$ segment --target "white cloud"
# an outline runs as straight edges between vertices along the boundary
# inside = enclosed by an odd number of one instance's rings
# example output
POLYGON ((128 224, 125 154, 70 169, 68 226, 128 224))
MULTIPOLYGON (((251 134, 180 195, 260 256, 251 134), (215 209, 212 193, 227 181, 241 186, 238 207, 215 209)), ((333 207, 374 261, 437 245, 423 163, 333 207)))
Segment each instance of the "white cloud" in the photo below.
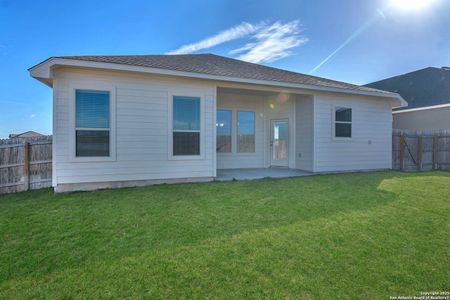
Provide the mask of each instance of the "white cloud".
POLYGON ((252 24, 244 22, 234 27, 230 28, 215 35, 204 39, 198 42, 184 45, 177 49, 168 52, 165 54, 187 54, 195 52, 199 50, 206 49, 216 46, 223 43, 241 38, 249 35, 254 33, 262 27, 264 23, 258 24, 252 24))
POLYGON ((237 58, 243 60, 255 63, 270 62, 292 55, 291 49, 306 43, 308 39, 300 35, 301 29, 300 21, 296 20, 285 24, 278 22, 263 27, 255 33, 251 38, 257 41, 248 43, 242 47, 232 50, 229 54, 240 54, 237 58))
POLYGON ((166 54, 187 54, 206 49, 234 40, 246 37, 248 43, 240 47, 229 52, 230 55, 238 55, 237 58, 243 60, 254 63, 271 62, 292 55, 292 49, 306 43, 309 39, 300 35, 301 29, 301 25, 298 19, 284 24, 279 21, 273 23, 261 22, 257 24, 243 23, 223 31, 213 36, 204 39, 200 41, 182 46, 178 49, 167 52, 166 54))
POLYGON ((28 117, 30 117, 30 119, 32 119, 36 117, 36 114, 32 114, 28 117))

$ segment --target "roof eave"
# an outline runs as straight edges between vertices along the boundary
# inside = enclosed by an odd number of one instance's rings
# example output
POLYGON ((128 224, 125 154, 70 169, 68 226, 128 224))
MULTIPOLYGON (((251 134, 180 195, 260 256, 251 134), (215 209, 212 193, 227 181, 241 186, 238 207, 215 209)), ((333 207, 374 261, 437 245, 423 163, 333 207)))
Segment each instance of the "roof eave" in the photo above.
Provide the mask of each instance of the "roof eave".
POLYGON ((392 99, 391 106, 395 108, 407 106, 407 102, 398 94, 373 91, 364 91, 341 88, 319 86, 315 85, 301 84, 263 80, 250 79, 221 76, 182 71, 171 70, 141 66, 136 66, 123 64, 99 62, 87 61, 62 58, 52 57, 30 68, 29 71, 31 76, 50 86, 52 85, 53 76, 52 71, 52 67, 56 65, 70 67, 76 67, 100 69, 111 70, 135 72, 169 76, 194 78, 199 79, 223 81, 272 86, 308 90, 327 92, 332 92, 361 95, 380 97, 392 99))
POLYGON ((42 62, 28 69, 30 76, 34 78, 51 87, 53 86, 53 76, 51 70, 52 66, 56 65, 56 63, 54 63, 55 59, 53 56, 42 62))
POLYGON ((405 100, 404 99, 400 94, 396 93, 392 93, 393 97, 398 100, 398 105, 395 106, 394 104, 392 107, 393 109, 397 108, 406 107, 408 106, 408 102, 405 100))
POLYGON ((446 108, 448 108, 450 107, 450 103, 445 103, 447 104, 430 105, 432 106, 419 107, 406 109, 398 110, 394 111, 393 114, 398 114, 407 113, 424 111, 431 110, 446 108))

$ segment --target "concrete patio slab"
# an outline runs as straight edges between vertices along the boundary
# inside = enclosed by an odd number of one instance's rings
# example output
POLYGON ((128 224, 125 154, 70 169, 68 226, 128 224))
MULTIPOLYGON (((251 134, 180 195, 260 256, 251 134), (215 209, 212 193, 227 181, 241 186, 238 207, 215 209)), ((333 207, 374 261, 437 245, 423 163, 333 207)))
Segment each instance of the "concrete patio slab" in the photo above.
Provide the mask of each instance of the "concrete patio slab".
POLYGON ((284 178, 293 177, 308 176, 313 175, 313 173, 305 171, 295 169, 283 168, 256 168, 252 169, 218 169, 217 174, 216 181, 221 181, 244 180, 252 180, 266 178, 284 178))

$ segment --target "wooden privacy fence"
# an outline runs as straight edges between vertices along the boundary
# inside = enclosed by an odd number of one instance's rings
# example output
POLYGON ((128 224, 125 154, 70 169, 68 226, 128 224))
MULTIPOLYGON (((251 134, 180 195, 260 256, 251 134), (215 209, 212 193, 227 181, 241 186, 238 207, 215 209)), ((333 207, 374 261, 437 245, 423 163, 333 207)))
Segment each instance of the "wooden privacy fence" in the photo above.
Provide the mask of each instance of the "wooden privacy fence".
POLYGON ((33 140, 12 144, 6 142, 0 145, 0 194, 11 193, 47 187, 50 187, 52 182, 52 142, 50 138, 46 140, 33 140))
POLYGON ((393 149, 392 157, 393 161, 392 166, 393 170, 410 171, 450 170, 450 131, 434 132, 422 132, 399 130, 394 130, 392 143, 393 149))
MULTIPOLYGON (((0 194, 11 193, 41 188, 50 187, 52 183, 52 138, 50 136, 42 138, 34 139, 29 139, 25 141, 13 140, 0 140, 0 194)), ((421 132, 398 130, 394 130, 392 138, 392 166, 393 170, 409 171, 450 170, 450 131, 436 132, 421 132)))

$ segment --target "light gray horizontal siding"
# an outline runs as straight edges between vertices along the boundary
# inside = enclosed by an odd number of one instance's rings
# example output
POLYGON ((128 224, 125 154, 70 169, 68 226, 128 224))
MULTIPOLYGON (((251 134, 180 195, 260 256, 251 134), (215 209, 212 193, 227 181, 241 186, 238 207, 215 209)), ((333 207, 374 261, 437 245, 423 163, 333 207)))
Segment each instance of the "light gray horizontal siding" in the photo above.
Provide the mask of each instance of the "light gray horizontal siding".
POLYGON ((391 113, 391 108, 388 102, 368 97, 360 96, 331 95, 326 94, 315 95, 314 102, 314 112, 315 160, 314 171, 318 172, 355 170, 384 169, 391 167, 392 120, 391 113), (352 138, 349 140, 344 140, 334 139, 333 123, 334 106, 352 107, 352 138))
POLYGON ((218 93, 217 108, 219 110, 232 110, 232 143, 233 153, 217 153, 217 169, 243 168, 260 168, 264 167, 264 108, 266 97, 254 95, 243 95, 231 93, 218 93), (236 148, 236 130, 237 132, 236 123, 236 111, 251 111, 255 112, 256 121, 255 134, 255 153, 237 153, 236 148))
POLYGON ((313 107, 313 96, 298 96, 296 100, 296 168, 309 171, 313 171, 313 159, 314 155, 313 150, 313 141, 314 143, 313 128, 314 122, 313 118, 314 114, 313 107))
POLYGON ((169 179, 195 177, 212 177, 215 173, 214 154, 215 145, 214 134, 215 110, 215 85, 197 84, 180 80, 162 80, 147 76, 142 76, 138 78, 128 78, 126 74, 120 75, 114 73, 62 70, 56 73, 54 96, 54 129, 55 143, 54 160, 55 180, 53 184, 135 180, 169 179), (81 89, 84 82, 96 83, 96 81, 109 83, 116 87, 116 161, 83 162, 75 161, 70 157, 69 144, 71 137, 70 110, 71 92, 70 87, 79 84, 81 89), (169 113, 168 108, 169 94, 175 90, 174 94, 183 95, 183 91, 201 94, 205 99, 203 116, 204 128, 203 159, 177 160, 171 160, 168 156, 168 127, 169 113))
POLYGON ((414 111, 402 112, 393 114, 393 124, 394 128, 399 129, 413 130, 420 131, 431 131, 450 130, 450 107, 439 107, 437 108, 414 111))

